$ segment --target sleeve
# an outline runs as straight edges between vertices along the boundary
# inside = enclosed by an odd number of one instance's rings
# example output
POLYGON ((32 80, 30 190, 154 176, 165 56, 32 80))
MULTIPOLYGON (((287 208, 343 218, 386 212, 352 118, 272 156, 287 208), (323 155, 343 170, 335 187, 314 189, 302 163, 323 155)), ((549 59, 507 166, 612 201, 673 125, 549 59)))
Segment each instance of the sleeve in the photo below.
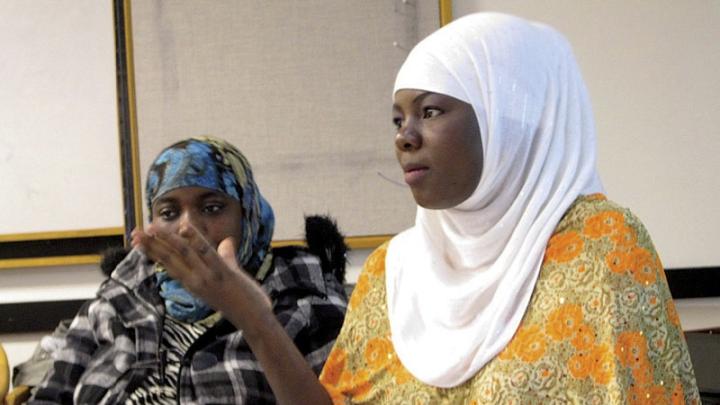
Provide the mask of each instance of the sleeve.
POLYGON ((347 308, 347 302, 342 285, 331 275, 322 273, 320 267, 308 262, 306 256, 298 255, 290 261, 284 276, 291 276, 296 282, 292 283, 293 287, 286 288, 274 294, 274 312, 278 320, 311 366, 315 373, 319 374, 342 326, 347 308))
MULTIPOLYGON (((545 322, 548 340, 565 349, 557 357, 566 368, 571 392, 588 398, 598 394, 610 402, 691 404, 699 403, 699 396, 685 339, 664 274, 664 269, 647 231, 640 221, 630 212, 613 206, 607 206, 579 220, 572 228, 556 234, 550 239, 545 257, 549 276, 544 280, 545 290, 557 292, 557 285, 566 285, 558 303, 548 307, 545 322)), ((519 332, 514 350, 523 354, 524 335, 519 332)), ((513 343, 508 348, 513 351, 513 343)))
POLYGON ((40 384, 30 403, 35 404, 72 404, 74 390, 88 363, 98 347, 92 313, 93 309, 98 309, 98 300, 92 300, 83 305, 74 319, 65 338, 64 344, 53 355, 54 360, 51 369, 40 384))
POLYGON ((624 222, 610 239, 609 249, 602 260, 609 278, 614 277, 613 285, 615 292, 616 309, 609 323, 616 326, 612 346, 615 355, 618 385, 625 387, 626 401, 636 403, 651 399, 651 403, 682 403, 689 404, 700 403, 698 390, 683 330, 665 276, 664 268, 646 229, 637 217, 625 209, 624 222))
MULTIPOLYGON (((315 256, 286 251, 284 256, 274 255, 274 269, 262 284, 263 289, 270 295, 273 303, 273 311, 277 319, 316 374, 319 374, 342 326, 347 305, 347 300, 341 285, 332 275, 324 275, 315 256)), ((244 403, 274 403, 274 397, 270 386, 249 347, 242 343, 238 357, 248 359, 243 364, 237 383, 242 385, 244 403)))

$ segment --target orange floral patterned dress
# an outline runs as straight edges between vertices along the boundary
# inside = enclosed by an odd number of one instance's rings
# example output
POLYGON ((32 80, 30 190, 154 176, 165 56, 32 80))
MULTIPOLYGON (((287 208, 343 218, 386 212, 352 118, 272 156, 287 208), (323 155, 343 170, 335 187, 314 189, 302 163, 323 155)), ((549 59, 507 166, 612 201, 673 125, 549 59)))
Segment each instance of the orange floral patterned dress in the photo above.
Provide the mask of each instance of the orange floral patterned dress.
POLYGON ((368 258, 351 298, 344 326, 319 378, 337 404, 363 403, 382 404, 550 404, 559 403, 610 404, 700 404, 699 396, 686 344, 659 258, 645 229, 635 216, 598 194, 579 198, 568 210, 549 241, 540 274, 528 308, 520 327, 506 348, 467 382, 450 389, 431 387, 416 380, 401 364, 393 348, 387 314, 384 271, 387 244, 380 247, 368 258))

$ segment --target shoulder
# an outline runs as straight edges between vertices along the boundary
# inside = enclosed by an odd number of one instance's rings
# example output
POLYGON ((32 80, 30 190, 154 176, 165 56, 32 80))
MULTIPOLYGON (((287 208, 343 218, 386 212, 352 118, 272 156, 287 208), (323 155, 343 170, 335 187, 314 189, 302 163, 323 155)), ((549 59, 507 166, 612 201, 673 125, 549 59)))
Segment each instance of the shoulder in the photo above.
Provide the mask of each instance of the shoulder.
POLYGON ((155 279, 155 264, 137 249, 133 249, 117 265, 108 278, 103 281, 96 294, 96 298, 89 303, 87 310, 88 316, 93 322, 103 324, 114 322, 119 322, 118 317, 124 322, 135 322, 145 319, 152 313, 162 314, 164 310, 164 305, 157 291, 155 279), (155 311, 150 310, 151 306, 155 311))
POLYGON ((581 196, 571 205, 557 226, 548 243, 548 252, 552 253, 552 247, 558 247, 558 245, 577 244, 581 247, 598 247, 602 245, 607 249, 637 244, 652 249, 650 238, 642 222, 628 209, 608 199, 603 194, 595 194, 587 196, 581 196))
POLYGON ((606 280, 629 276, 639 282, 655 281, 657 273, 662 271, 662 266, 647 231, 639 219, 630 210, 606 199, 603 195, 581 196, 568 210, 556 228, 547 245, 543 264, 551 270, 557 266, 576 268, 583 272, 588 270, 595 275, 606 280))
POLYGON ((387 255, 388 248, 390 244, 390 241, 384 243, 375 249, 368 257, 365 263, 364 268, 371 268, 376 271, 381 269, 384 273, 385 264, 385 260, 387 255))
POLYGON ((363 304, 368 297, 373 297, 372 302, 385 302, 385 271, 386 267, 385 263, 389 242, 386 242, 375 249, 368 257, 365 262, 354 287, 350 298, 348 307, 349 311, 359 311, 363 304))
POLYGON ((385 279, 384 277, 386 266, 386 260, 390 241, 384 243, 371 252, 364 263, 358 279, 358 284, 364 281, 368 277, 385 279))
POLYGON ((610 200, 600 193, 580 197, 569 207, 556 228, 555 233, 560 233, 566 231, 587 231, 589 236, 602 235, 609 232, 614 228, 625 222, 627 216, 635 222, 639 222, 629 210, 610 200))
MULTIPOLYGON (((330 339, 334 340, 342 324, 347 307, 347 299, 342 284, 338 281, 333 273, 323 272, 319 258, 303 248, 282 248, 273 250, 273 267, 262 283, 262 287, 269 295, 273 303, 273 311, 287 333, 294 341, 303 354, 307 356, 325 346, 330 339)), ((308 358, 318 373, 320 365, 314 363, 320 358, 308 358)))
POLYGON ((117 283, 129 289, 134 289, 145 283, 148 278, 155 274, 154 264, 142 252, 136 249, 133 249, 127 253, 111 272, 109 279, 113 281, 104 283, 101 289, 109 288, 117 283))
POLYGON ((300 247, 273 248, 273 268, 261 283, 264 289, 273 297, 288 293, 294 293, 319 296, 324 298, 342 293, 343 287, 339 280, 331 273, 324 272, 319 257, 300 247))

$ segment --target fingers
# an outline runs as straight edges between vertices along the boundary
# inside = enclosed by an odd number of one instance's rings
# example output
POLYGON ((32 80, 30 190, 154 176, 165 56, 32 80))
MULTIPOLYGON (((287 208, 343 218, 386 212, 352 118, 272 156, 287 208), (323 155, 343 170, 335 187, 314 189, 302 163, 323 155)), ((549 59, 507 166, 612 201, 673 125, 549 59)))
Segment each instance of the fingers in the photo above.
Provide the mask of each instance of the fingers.
POLYGON ((179 234, 156 231, 150 226, 147 233, 137 230, 132 233, 132 245, 139 248, 147 254, 149 258, 163 265, 171 277, 182 282, 191 291, 198 288, 205 288, 206 284, 220 281, 228 267, 237 267, 233 257, 232 261, 222 259, 214 248, 196 228, 189 226, 181 230, 179 234))
POLYGON ((250 288, 254 293, 254 295, 246 294, 249 296, 253 296, 257 299, 263 302, 266 306, 270 308, 272 304, 270 298, 265 291, 261 288, 259 283, 242 268, 237 261, 236 253, 237 251, 237 241, 232 237, 227 237, 218 245, 218 254, 229 268, 235 269, 240 280, 250 288))
POLYGON ((234 238, 228 237, 221 241, 216 250, 198 230, 190 226, 177 234, 158 231, 149 226, 146 232, 135 230, 132 235, 132 246, 140 249, 151 259, 162 264, 173 279, 180 281, 189 292, 202 299, 216 310, 237 315, 242 318, 241 309, 249 307, 244 303, 250 302, 261 303, 269 308, 271 307, 271 300, 257 282, 241 268, 236 259, 237 242, 234 238), (238 295, 242 296, 241 306, 236 299, 238 295))
POLYGON ((138 248, 142 251, 152 260, 162 265, 167 269, 171 277, 181 281, 185 279, 192 269, 192 265, 188 257, 190 257, 191 250, 187 242, 177 241, 177 236, 160 232, 151 234, 136 230, 132 235, 132 246, 138 248))
POLYGON ((170 244, 181 251, 185 261, 189 264, 191 268, 196 269, 199 276, 211 278, 215 281, 221 280, 223 275, 225 263, 221 259, 218 253, 214 248, 197 229, 192 226, 183 230, 180 235, 169 235, 168 239, 170 244))
POLYGON ((237 249, 237 243, 233 237, 229 237, 222 240, 218 247, 218 252, 221 257, 227 264, 231 265, 237 265, 236 255, 237 249))

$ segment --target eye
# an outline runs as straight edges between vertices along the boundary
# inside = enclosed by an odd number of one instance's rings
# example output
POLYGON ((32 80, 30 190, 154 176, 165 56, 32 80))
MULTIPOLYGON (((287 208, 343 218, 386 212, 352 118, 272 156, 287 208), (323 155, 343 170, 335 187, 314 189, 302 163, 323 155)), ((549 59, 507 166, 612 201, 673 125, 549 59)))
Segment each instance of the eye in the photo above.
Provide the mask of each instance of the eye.
POLYGON ((442 110, 436 107, 424 107, 423 110, 423 119, 427 119, 436 117, 442 114, 443 112, 442 110))
POLYGON ((177 216, 177 211, 175 208, 171 207, 163 207, 159 209, 158 214, 159 217, 166 221, 170 221, 174 220, 177 216))
POLYGON ((225 206, 223 203, 216 202, 212 202, 210 203, 206 203, 203 207, 202 212, 203 210, 203 213, 211 214, 215 214, 220 212, 225 206))
POLYGON ((395 129, 400 129, 402 125, 402 118, 398 117, 393 117, 392 121, 394 126, 397 128, 395 129))

